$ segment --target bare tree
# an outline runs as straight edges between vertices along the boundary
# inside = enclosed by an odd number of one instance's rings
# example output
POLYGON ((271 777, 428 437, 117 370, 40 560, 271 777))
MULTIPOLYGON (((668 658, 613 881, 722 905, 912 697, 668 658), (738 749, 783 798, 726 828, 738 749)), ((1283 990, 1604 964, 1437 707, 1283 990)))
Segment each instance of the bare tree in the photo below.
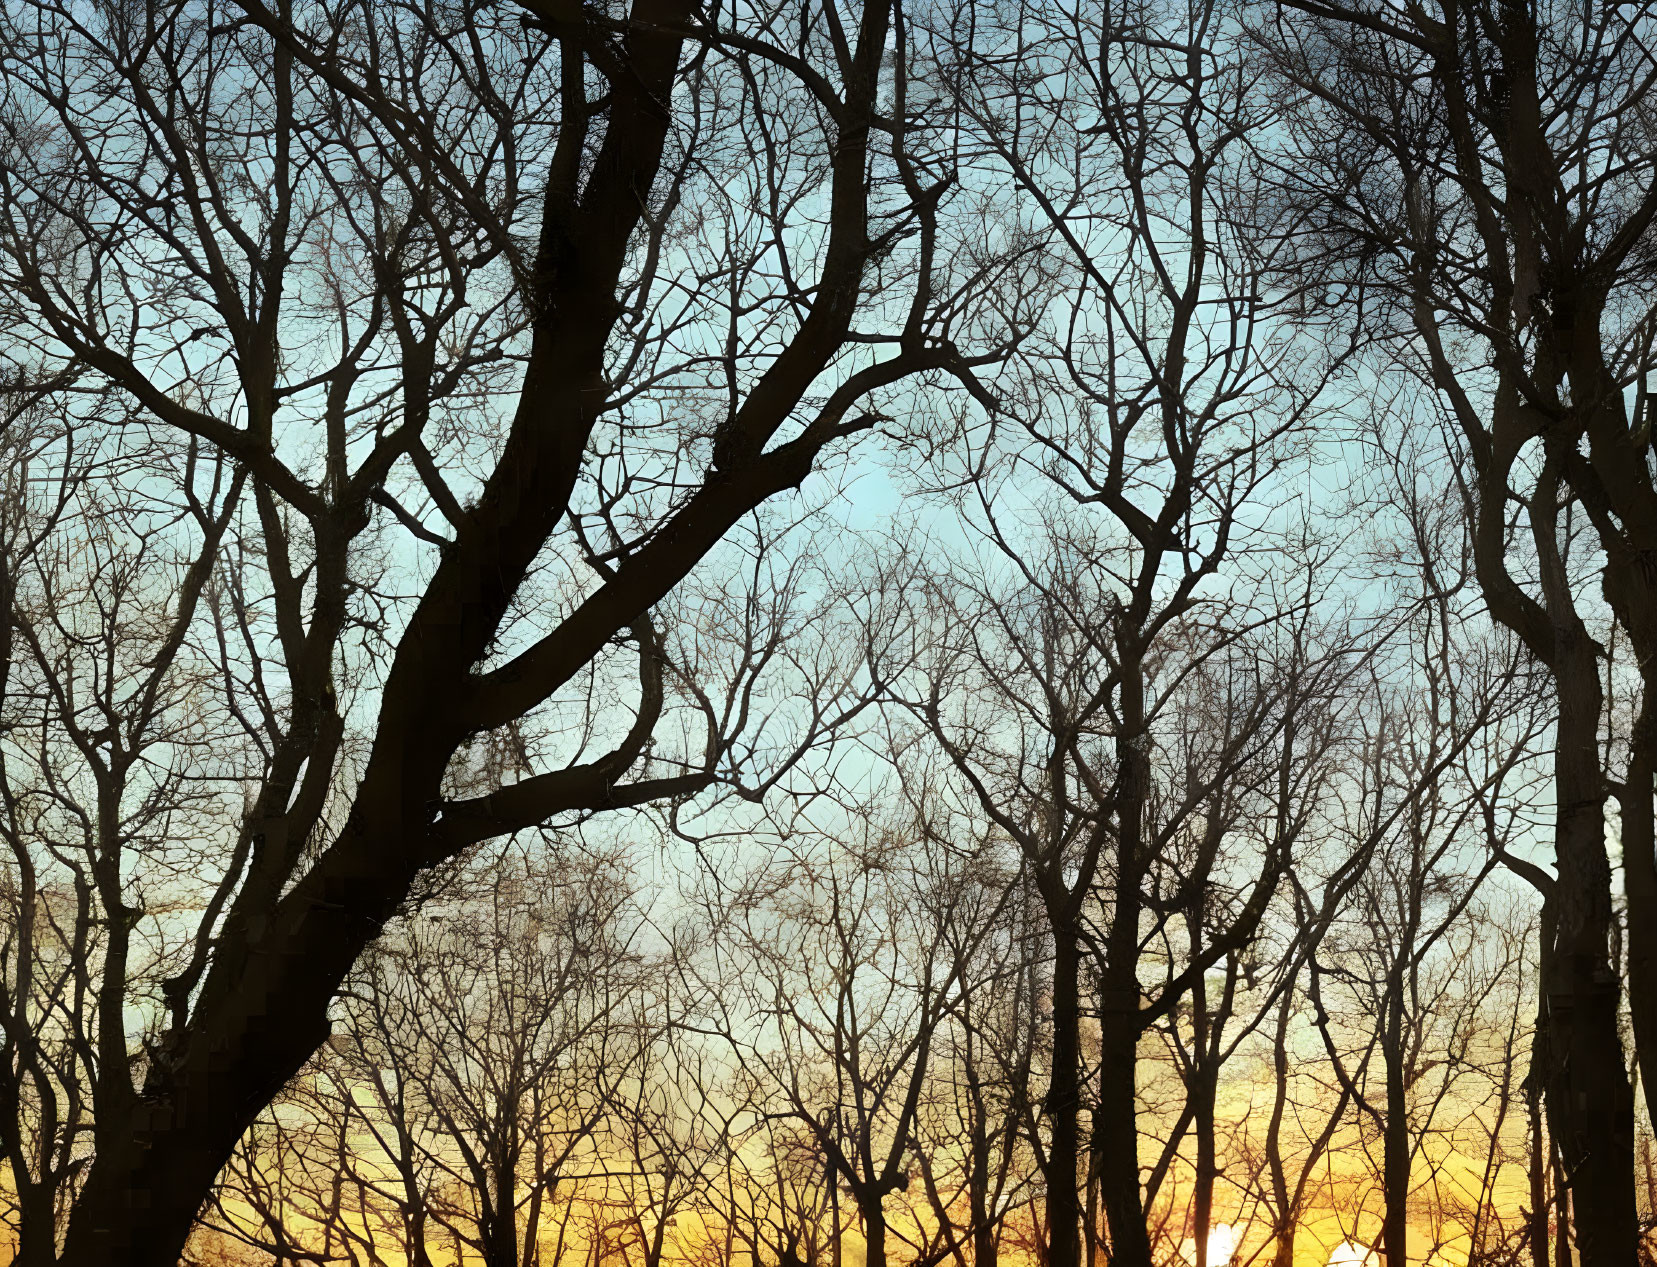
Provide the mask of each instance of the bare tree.
POLYGON ((631 1222, 631 1238, 623 1245, 623 1262, 641 1267, 662 1267, 671 1254, 684 1254, 697 1233, 682 1233, 680 1222, 694 1224, 719 1203, 710 1200, 749 1106, 732 1092, 728 1057, 704 1040, 698 1022, 706 1012, 704 999, 682 988, 692 975, 676 971, 676 965, 696 954, 693 946, 677 944, 685 929, 676 929, 665 954, 653 957, 645 1005, 636 1009, 648 1037, 639 1059, 615 1089, 600 1145, 604 1161, 599 1189, 613 1196, 631 1222))
POLYGON ((628 886, 613 857, 582 858, 567 848, 542 861, 523 856, 472 863, 461 896, 431 902, 421 915, 387 934, 349 978, 334 1036, 265 1130, 256 1133, 231 1173, 231 1193, 261 1215, 249 1239, 291 1243, 315 1253, 360 1251, 375 1259, 434 1262, 433 1245, 453 1242, 490 1267, 533 1267, 541 1261, 553 1216, 591 1177, 602 1187, 611 1162, 604 1138, 623 1083, 638 1077, 648 1031, 635 1012, 646 965, 631 941, 641 929, 628 886), (265 1175, 311 1183, 310 1202, 285 1200, 271 1192, 265 1175), (296 1109, 310 1120, 304 1130, 283 1129, 281 1115, 296 1109), (279 1174, 289 1154, 298 1168, 292 1176, 279 1174))
MULTIPOLYGON (((739 1055, 757 1113, 797 1121, 829 1178, 850 1196, 862 1225, 865 1262, 873 1267, 886 1263, 889 1235, 914 1241, 918 1231, 889 1221, 887 1199, 926 1181, 916 1171, 919 1124, 937 1054, 963 993, 965 974, 981 962, 980 947, 995 931, 1016 890, 997 878, 993 861, 955 841, 911 841, 876 821, 850 842, 822 838, 777 866, 763 868, 722 904, 730 966, 722 975, 736 991, 716 1012, 713 1026, 739 1055)), ((916 1248, 919 1262, 937 1261, 951 1253, 949 1233, 941 1230, 942 1244, 916 1248)), ((910 1206, 925 1210, 923 1188, 914 1188, 910 1206)))
MULTIPOLYGON (((1414 1194, 1437 1174, 1426 1143, 1443 1132, 1435 1117, 1458 1097, 1457 1081, 1476 1073, 1467 1055, 1493 980, 1478 984, 1463 971, 1478 962, 1479 922, 1468 915, 1484 898, 1479 890, 1528 835, 1533 764, 1547 722, 1516 641, 1491 636, 1465 609, 1472 565, 1457 507, 1433 496, 1417 472, 1396 460, 1385 473, 1403 541, 1384 549, 1407 617, 1398 631, 1396 686, 1379 686, 1364 738, 1357 831, 1373 834, 1364 872, 1310 960, 1308 984, 1336 1081, 1380 1142, 1383 1215, 1379 1245, 1389 1267, 1406 1267, 1414 1194), (1346 994, 1365 1023, 1348 1027, 1347 1040, 1365 1053, 1354 1070, 1335 1046, 1327 1010, 1336 991, 1346 994), (1391 816, 1377 833, 1388 784, 1407 791, 1407 813, 1391 816)), ((1510 960, 1488 970, 1505 977, 1514 966, 1510 960)))
MULTIPOLYGON (((1019 247, 1005 250, 983 218, 952 221, 950 121, 911 89, 903 11, 889 2, 705 12, 688 3, 373 6, 186 0, 144 8, 17 0, 0 31, 0 240, 13 355, 85 384, 63 404, 89 428, 132 444, 139 474, 98 473, 101 498, 162 513, 151 475, 174 487, 185 572, 152 645, 116 666, 127 720, 55 721, 101 775, 135 762, 142 733, 195 724, 181 698, 179 645, 203 645, 211 716, 239 730, 243 797, 167 834, 200 854, 193 908, 168 915, 176 945, 142 1047, 123 1031, 134 989, 128 934, 163 915, 129 880, 142 852, 119 837, 124 804, 102 817, 84 928, 105 930, 86 966, 100 998, 93 1151, 64 1230, 63 1263, 171 1264, 234 1141, 325 1038, 329 998, 425 870, 480 841, 573 816, 690 794, 721 781, 732 735, 690 720, 678 745, 662 720, 680 702, 651 613, 742 522, 896 408, 912 375, 985 393, 971 374, 1026 322, 1019 247)), ((75 665, 109 657, 108 633, 74 649, 75 665)), ((54 1257, 44 1234, 31 1240, 31 1262, 54 1257)))
POLYGON ((141 446, 102 440, 63 409, 41 409, 39 400, 9 421, 3 438, 8 486, 0 521, 0 625, 0 832, 6 844, 0 997, 5 1054, 0 1066, 0 1133, 10 1167, 20 1261, 52 1261, 67 1208, 87 1179, 87 1165, 137 1100, 126 1071, 137 1052, 153 1051, 161 1039, 157 1013, 171 978, 191 952, 171 924, 200 895, 195 870, 227 863, 229 852, 212 834, 227 784, 241 772, 241 753, 210 701, 214 666, 190 634, 204 606, 210 605, 209 581, 244 480, 225 459, 202 459, 192 444, 183 455, 190 479, 172 484, 141 446), (134 506, 111 487, 125 477, 144 478, 155 500, 134 506), (147 1008, 143 1029, 131 1033, 129 1007, 147 1008))
MULTIPOLYGON (((1606 808, 1611 794, 1619 800, 1630 911, 1657 893, 1652 843, 1651 680, 1650 545, 1657 537, 1647 407, 1651 352, 1652 225, 1657 213, 1649 103, 1654 74, 1650 6, 1453 3, 1405 6, 1290 0, 1261 22, 1261 50, 1275 60, 1297 145, 1282 165, 1283 184, 1313 217, 1294 222, 1310 287, 1306 309, 1385 350, 1384 368, 1401 368, 1431 389, 1415 416, 1440 415, 1460 460, 1459 482, 1472 519, 1477 579, 1492 617, 1516 634, 1553 679, 1557 712, 1554 779, 1556 888, 1542 961, 1547 1112, 1572 1190, 1573 1218, 1584 1264, 1631 1261, 1635 1240, 1632 1093, 1622 1057, 1606 808), (1607 613, 1627 633, 1642 682, 1632 725, 1605 747, 1607 613)), ((1651 918, 1629 920, 1631 992, 1640 1060, 1654 1047, 1651 918)))
POLYGON ((834 1175, 807 1130, 797 1121, 768 1119, 744 1143, 751 1149, 758 1145, 761 1156, 733 1169, 724 1194, 724 1215, 732 1235, 723 1261, 733 1261, 734 1244, 740 1241, 753 1264, 774 1263, 778 1267, 817 1267, 841 1263, 844 1228, 834 1175))
POLYGON ((964 1267, 995 1267, 1011 1222, 1036 1200, 1037 1157, 1040 1151, 1039 1110, 1032 1093, 1038 1084, 1045 1033, 1039 1019, 1044 988, 1043 931, 1038 904, 1017 872, 1016 856, 992 825, 950 814, 950 799, 919 769, 901 771, 904 804, 933 848, 977 836, 986 839, 969 851, 981 859, 972 897, 944 924, 949 956, 966 964, 958 980, 956 1003, 947 1019, 916 1125, 915 1160, 924 1197, 933 1221, 931 1239, 915 1249, 914 1262, 932 1263, 947 1258, 964 1267))
MULTIPOLYGON (((1318 395, 1328 363, 1273 332, 1273 297, 1255 253, 1234 235, 1233 201, 1248 198, 1252 126, 1262 120, 1242 49, 1216 7, 1202 2, 1160 10, 1099 4, 1012 4, 944 6, 928 22, 929 47, 962 103, 982 164, 1023 196, 1022 214, 1054 240, 1053 256, 1073 283, 1042 342, 1027 347, 1028 389, 1006 401, 1006 419, 978 453, 979 530, 1005 558, 1013 584, 992 586, 975 609, 960 603, 951 654, 984 675, 956 701, 946 668, 932 687, 908 695, 989 817, 1023 850, 1053 938, 1052 1055, 1046 1090, 1045 1186, 1052 1267, 1076 1267, 1081 1254, 1082 970, 1088 939, 1099 939, 1105 1099, 1096 1108, 1094 1138, 1105 1141, 1099 1177, 1116 1262, 1149 1265, 1135 1144, 1133 1050, 1143 1030, 1138 966, 1144 893, 1157 849, 1190 819, 1258 737, 1283 738, 1281 711, 1243 707, 1229 736, 1238 746, 1167 798, 1194 797, 1157 823, 1153 752, 1181 676, 1266 613, 1232 605, 1237 625, 1202 605, 1245 578, 1218 580, 1252 514, 1277 495, 1273 483, 1318 395), (1013 528, 1033 499, 1054 525, 1046 539, 1013 528), (979 710, 1005 708, 1008 720, 991 728, 979 710), (1002 440, 1018 455, 998 469, 1002 440)), ((1257 920, 1278 873, 1273 859, 1238 928, 1257 920)), ((1231 939, 1219 938, 1193 973, 1224 957, 1231 939)), ((954 563, 941 592, 959 588, 961 566, 954 563)))
POLYGON ((1534 1267, 1605 1267, 1635 1246, 1634 1099, 1618 1031, 1623 932, 1641 1085, 1657 1106, 1657 464, 1652 457, 1655 28, 1645 6, 1527 7, 1501 0, 1289 0, 1258 7, 1093 0, 769 0, 708 6, 681 1, 5 0, 0 13, 0 847, 0 1184, 21 1267, 163 1266, 220 1253, 252 1261, 666 1267, 676 1258, 798 1267, 888 1263, 1149 1267, 1189 1234, 1195 1267, 1228 1200, 1267 1212, 1278 1267, 1315 1200, 1342 1211, 1402 1267, 1418 1194, 1434 1195, 1430 1238, 1504 1265, 1528 1245, 1534 1267), (702 907, 643 916, 626 877, 574 851, 620 812, 697 872, 702 907), (850 535, 824 513, 878 442, 948 527, 850 535), (1535 1025, 1513 933, 1486 918, 1511 872, 1542 899, 1535 1025), (1358 440, 1381 450, 1386 506, 1328 489, 1358 440), (1272 1107, 1255 1122, 1228 1119, 1227 1078, 1246 1066, 1272 1107), (1490 1208, 1524 1134, 1529 1204, 1515 1220, 1490 1208), (1629 919, 1618 921, 1607 827, 1620 830, 1629 919), (1532 859, 1539 799, 1551 816, 1556 875, 1532 859), (1349 371, 1358 426, 1330 409, 1332 381, 1349 371), (1551 795, 1526 781, 1550 725, 1551 795), (1440 1163, 1445 1137, 1485 1165, 1440 1163))
POLYGON ((1139 1038, 1188 994, 1196 977, 1250 943, 1278 888, 1309 798, 1316 796, 1317 727, 1307 725, 1299 747, 1299 668, 1260 647, 1239 654, 1226 670, 1205 671, 1202 661, 1225 653, 1202 632, 1163 621, 1154 661, 1129 678, 1116 639, 1122 617, 1084 547, 1068 558, 1065 543, 1054 542, 1041 574, 1009 592, 985 591, 946 628, 934 665, 911 703, 959 774, 955 793, 1019 845, 1043 909, 1049 944, 1052 1047, 1044 1112, 1046 1198, 1052 1236, 1063 1237, 1061 1213, 1079 1199, 1083 1014, 1099 1016, 1099 1098, 1092 1111, 1098 1180, 1109 1223, 1113 1257, 1148 1252, 1140 1187, 1135 1077, 1139 1038), (1206 915, 1215 917, 1199 953, 1157 989, 1140 975, 1166 914, 1186 906, 1186 889, 1208 889, 1206 915), (1137 689, 1134 761, 1146 761, 1146 786, 1129 807, 1121 799, 1135 786, 1123 769, 1117 691, 1125 679, 1137 689), (1243 808, 1266 825, 1261 854, 1246 856, 1235 815, 1243 808), (1091 961, 1096 994, 1083 970, 1091 961))
POLYGON ((1294 1035, 1311 1031, 1310 1016, 1298 1010, 1305 997, 1297 985, 1304 965, 1297 963, 1284 983, 1271 1030, 1273 1087, 1271 1107, 1262 1140, 1264 1177, 1269 1188, 1263 1203, 1270 1215, 1274 1267, 1293 1267, 1300 1226, 1318 1191, 1317 1171, 1327 1158, 1350 1105, 1350 1093, 1330 1080, 1313 1080, 1309 1097, 1296 1096, 1296 1083, 1306 1084, 1298 1065, 1294 1035))

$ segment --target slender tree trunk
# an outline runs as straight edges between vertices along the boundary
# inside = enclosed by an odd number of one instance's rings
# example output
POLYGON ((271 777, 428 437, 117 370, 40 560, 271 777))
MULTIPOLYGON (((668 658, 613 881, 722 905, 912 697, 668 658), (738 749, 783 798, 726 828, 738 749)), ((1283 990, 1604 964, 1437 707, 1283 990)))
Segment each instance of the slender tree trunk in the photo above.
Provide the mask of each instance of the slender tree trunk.
POLYGON ((1549 1146, 1550 1164, 1555 1206, 1553 1225, 1554 1259, 1555 1267, 1572 1267, 1571 1235, 1572 1213, 1571 1189, 1563 1173, 1558 1149, 1550 1137, 1549 1146))
POLYGON ((410 1267, 433 1267, 427 1242, 428 1219, 423 1204, 407 1212, 405 1223, 407 1231, 407 1257, 410 1267))
MULTIPOLYGON (((1193 1227, 1195 1267, 1215 1267, 1208 1258, 1208 1239, 1213 1227, 1213 1192, 1218 1171, 1215 1114, 1217 1087, 1217 1071, 1210 1060, 1211 1035, 1206 981, 1199 977, 1192 987, 1192 1067, 1188 1094, 1191 1098, 1192 1124, 1196 1145, 1196 1158, 1193 1193, 1193 1227)), ((1194 956, 1201 950, 1197 932, 1201 915, 1198 911, 1193 919, 1191 951, 1194 956)))
MULTIPOLYGON (((1643 1140, 1641 1161, 1644 1181, 1646 1206, 1648 1211, 1657 1211, 1657 1156, 1654 1156, 1652 1139, 1648 1136, 1643 1140)), ((1653 1251, 1648 1238, 1642 1238, 1641 1247, 1641 1258, 1643 1263, 1651 1264, 1657 1256, 1653 1251)))
POLYGON ((1265 1139, 1265 1158, 1271 1184, 1274 1216, 1273 1231, 1275 1243, 1273 1267, 1293 1267, 1297 1219, 1292 1204, 1286 1168, 1282 1156, 1281 1144, 1282 1126, 1287 1107, 1289 1082, 1288 1033, 1293 1010, 1294 982, 1292 978, 1284 989, 1278 1008, 1273 1044, 1274 1096, 1265 1139))
POLYGON ((970 1134, 969 1209, 972 1231, 973 1267, 997 1267, 997 1243, 996 1230, 991 1221, 990 1196, 990 1145, 985 1119, 987 1108, 975 1070, 969 1063, 968 1076, 971 1081, 973 1118, 970 1134))
POLYGON ((825 1170, 830 1210, 830 1259, 831 1267, 843 1267, 843 1234, 837 1173, 831 1163, 825 1170))
POLYGON ((1081 1212, 1078 1187, 1079 1163, 1080 1065, 1080 943, 1070 911, 1064 910, 1053 920, 1054 962, 1052 989, 1052 1053, 1046 1106, 1050 1124, 1050 1141, 1045 1175, 1050 1267, 1080 1267, 1081 1212))
POLYGON ((1084 1250, 1087 1267, 1098 1267, 1102 1263, 1108 1263, 1109 1257, 1104 1230, 1101 1223, 1100 1160, 1100 1135, 1096 1118, 1093 1142, 1090 1148, 1086 1178, 1083 1222, 1084 1250))
MULTIPOLYGON (((1528 1121, 1528 1187, 1529 1191, 1528 1234, 1531 1267, 1550 1267, 1549 1200, 1547 1187, 1549 1148, 1544 1126, 1542 1084, 1547 1063, 1545 1019, 1540 1007, 1532 1040, 1530 1067, 1524 1086, 1528 1121)), ((1551 940, 1550 922, 1544 914, 1544 945, 1551 940)))
POLYGON ((1213 1193, 1218 1172, 1215 1113, 1217 1089, 1217 1073, 1208 1063, 1203 1051, 1193 1075, 1192 1095, 1195 1099, 1193 1128, 1196 1144, 1196 1163, 1193 1194, 1193 1208, 1195 1267, 1226 1267, 1226 1264, 1211 1264, 1208 1257, 1208 1237, 1213 1228, 1213 1193))
MULTIPOLYGON (((406 1256, 410 1267, 433 1267, 427 1242, 428 1212, 425 1195, 421 1189, 413 1139, 405 1122, 399 1118, 397 1164, 403 1190, 403 1218, 407 1245, 406 1256)), ((348 1115, 342 1115, 337 1143, 339 1176, 336 1182, 342 1182, 350 1147, 348 1115)))
POLYGON ((1657 1123, 1657 823, 1654 819, 1654 768, 1657 764, 1657 672, 1643 682, 1642 705, 1632 733, 1623 792, 1620 798, 1621 837, 1628 914, 1627 927, 1629 1002, 1640 1083, 1650 1120, 1657 1123))
POLYGON ((1400 961, 1389 974, 1383 1049, 1386 1085, 1386 1114, 1383 1145, 1384 1228, 1383 1237, 1386 1267, 1408 1267, 1408 1199, 1411 1175, 1411 1148, 1406 1096, 1406 1079, 1403 1025, 1404 1001, 1403 965, 1400 961))
POLYGON ((1143 666, 1129 645, 1124 645, 1120 692, 1121 729, 1116 742, 1118 769, 1116 887, 1108 937, 1107 956, 1101 975, 1101 1097, 1096 1124, 1101 1152, 1101 1190, 1111 1241, 1111 1267, 1152 1267, 1140 1185, 1137 1122, 1137 1045, 1140 1034, 1138 961, 1143 861, 1141 840, 1149 780, 1145 727, 1143 666))

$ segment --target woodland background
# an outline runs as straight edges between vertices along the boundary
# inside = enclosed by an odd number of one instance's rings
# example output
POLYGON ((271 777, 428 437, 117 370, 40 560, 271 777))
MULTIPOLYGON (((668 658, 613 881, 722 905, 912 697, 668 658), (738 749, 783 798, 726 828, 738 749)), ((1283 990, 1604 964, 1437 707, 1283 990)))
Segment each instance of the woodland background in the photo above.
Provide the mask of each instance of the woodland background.
POLYGON ((1657 457, 1657 13, 1641 0, 3 0, 0 49, 0 1219, 19 1267, 311 1263, 600 1267, 1609 1266, 1651 1261, 1657 1216, 1657 457))

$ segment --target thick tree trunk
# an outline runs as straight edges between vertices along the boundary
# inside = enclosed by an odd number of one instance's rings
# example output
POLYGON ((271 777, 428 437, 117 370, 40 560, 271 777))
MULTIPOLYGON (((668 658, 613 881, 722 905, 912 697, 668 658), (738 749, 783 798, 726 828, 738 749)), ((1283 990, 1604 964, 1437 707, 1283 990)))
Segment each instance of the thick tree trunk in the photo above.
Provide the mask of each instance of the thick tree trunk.
POLYGON ((52 1186, 40 1183, 16 1196, 17 1239, 15 1255, 10 1267, 50 1267, 56 1260, 56 1225, 52 1186))
MULTIPOLYGON (((591 413, 603 398, 603 344, 619 311, 614 293, 629 241, 658 168, 669 122, 662 106, 677 73, 681 39, 669 32, 688 10, 672 0, 638 0, 627 49, 629 76, 617 78, 606 135, 581 195, 603 209, 565 206, 561 189, 549 188, 537 272, 547 288, 515 419, 500 464, 431 581, 398 647, 381 699, 372 752, 345 825, 321 859, 285 895, 286 870, 262 874, 256 861, 228 913, 190 1022, 174 1049, 152 1064, 145 1088, 120 1121, 100 1119, 99 1148, 70 1219, 60 1267, 174 1267, 214 1179, 247 1127, 327 1037, 330 999, 360 954, 404 899, 419 871, 467 844, 435 834, 429 809, 454 749, 469 727, 494 721, 467 713, 475 703, 470 675, 520 582, 566 507, 591 413)), ((665 562, 638 572, 638 588, 615 593, 560 649, 580 661, 657 600, 724 529, 716 511, 651 544, 665 562)), ((855 287, 840 286, 834 301, 855 303, 855 287)), ((819 319, 832 340, 837 316, 819 319)), ((836 199, 852 197, 837 180, 836 199)), ((834 212, 856 218, 851 203, 834 212)), ((275 847, 271 867, 288 856, 275 847)), ((280 816, 264 824, 286 831, 280 816)))
POLYGON ((482 1213, 481 1225, 484 1267, 519 1267, 519 1246, 516 1213, 516 1177, 509 1166, 497 1165, 496 1180, 482 1213))
POLYGON ((1568 1181, 1576 1244, 1582 1267, 1631 1267, 1637 1260, 1638 1237, 1634 1187, 1634 1103, 1619 1030, 1619 978, 1610 960, 1612 909, 1604 804, 1606 795, 1597 742, 1602 699, 1596 656, 1590 647, 1567 644, 1557 671, 1560 707, 1556 761, 1556 833, 1557 894, 1555 943, 1542 972, 1550 1058, 1546 1099, 1549 1123, 1568 1181))
POLYGON ((1107 1018, 1101 1033, 1101 1057, 1103 1064, 1100 1102, 1097 1112, 1100 1188, 1111 1242, 1110 1267, 1150 1267, 1151 1255, 1141 1196, 1138 1150, 1136 1093, 1137 1029, 1118 1018, 1107 1018))
POLYGON ((862 1218, 865 1244, 865 1267, 886 1267, 886 1225, 882 1200, 878 1197, 866 1200, 860 1199, 859 1207, 862 1218))
POLYGON ((146 1106, 134 1114, 135 1136, 119 1153, 99 1155, 73 1211, 60 1262, 64 1267, 91 1267, 119 1263, 126 1267, 176 1267, 202 1202, 235 1143, 191 1112, 179 1126, 171 1125, 172 1107, 146 1106))
POLYGON ((240 928, 240 953, 223 952, 203 987, 204 1019, 177 1065, 151 1071, 152 1083, 129 1116, 130 1129, 123 1137, 107 1136, 73 1210, 61 1259, 62 1267, 175 1267, 200 1207, 243 1132, 329 1035, 328 1006, 339 984, 407 892, 422 860, 405 842, 423 839, 425 824, 406 817, 417 810, 406 803, 394 777, 377 786, 371 775, 360 789, 352 816, 328 855, 283 901, 265 928, 240 928))

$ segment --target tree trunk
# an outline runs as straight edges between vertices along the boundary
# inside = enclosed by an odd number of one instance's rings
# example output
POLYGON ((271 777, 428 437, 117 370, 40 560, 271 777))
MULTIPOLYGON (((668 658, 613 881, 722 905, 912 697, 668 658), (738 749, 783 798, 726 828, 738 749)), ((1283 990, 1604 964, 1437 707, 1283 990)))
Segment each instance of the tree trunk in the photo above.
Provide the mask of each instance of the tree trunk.
POLYGON ((1562 1171, 1557 1147, 1550 1137, 1549 1146, 1550 1161, 1555 1199, 1555 1217, 1553 1223, 1554 1260, 1556 1267, 1572 1267, 1571 1239, 1570 1232, 1572 1220, 1571 1190, 1562 1171))
POLYGON ((863 1222, 865 1246, 865 1267, 886 1267, 886 1225, 882 1201, 878 1196, 871 1199, 859 1199, 859 1208, 863 1222))
POLYGON ((1411 1146, 1406 1098, 1406 1079, 1403 1025, 1404 1001, 1403 965, 1400 961, 1389 975, 1383 1050, 1386 1085, 1386 1117, 1384 1126, 1383 1157, 1384 1224, 1383 1239, 1386 1267, 1408 1267, 1408 1199, 1411 1175, 1411 1146))
MULTIPOLYGON (((1218 1069, 1210 1058, 1212 1044, 1206 980, 1199 976, 1192 986, 1192 1067, 1188 1092, 1191 1101, 1192 1125, 1196 1143, 1196 1158, 1193 1193, 1193 1232, 1195 1267, 1217 1267, 1208 1260, 1208 1240, 1213 1227, 1213 1192, 1218 1171, 1215 1121, 1218 1069)), ((1200 911, 1190 913, 1192 933, 1191 952, 1194 959, 1200 948, 1197 930, 1200 926, 1200 911)))
POLYGON ((1278 1226, 1275 1230, 1275 1247, 1273 1259, 1273 1267, 1294 1267, 1296 1232, 1296 1222, 1291 1218, 1278 1226))
POLYGON ((1120 697, 1121 727, 1115 743, 1118 765, 1116 888, 1101 982, 1101 1095, 1095 1130, 1100 1150, 1100 1184, 1110 1234, 1112 1267, 1151 1267, 1149 1239, 1145 1221, 1139 1174, 1136 1089, 1137 1045, 1141 1031, 1138 965, 1143 860, 1141 839, 1150 778, 1144 707, 1144 675, 1142 663, 1130 644, 1123 646, 1120 697))
POLYGON ((1577 638, 1566 643, 1557 673, 1560 708, 1556 754, 1556 857, 1558 877, 1555 944, 1542 972, 1550 1058, 1546 1099, 1550 1129, 1568 1180, 1577 1251, 1583 1267, 1633 1267, 1638 1239, 1634 1186, 1633 1101, 1618 1024, 1620 984, 1610 961, 1612 912, 1604 810, 1605 792, 1597 744, 1602 697, 1595 651, 1577 638))
POLYGON ((201 1205, 239 1135, 216 1129, 199 1115, 167 1106, 143 1106, 133 1116, 134 1136, 123 1148, 97 1157, 72 1213, 60 1264, 64 1267, 98 1267, 119 1262, 124 1267, 176 1267, 201 1205))
POLYGON ((830 1210, 830 1267, 843 1267, 843 1233, 837 1177, 834 1167, 830 1164, 826 1168, 826 1179, 830 1210))
POLYGON ((15 1199, 17 1226, 16 1252, 10 1267, 50 1267, 56 1260, 56 1224, 52 1185, 47 1183, 31 1184, 27 1191, 18 1193, 15 1199))
POLYGON ((406 1253, 409 1267, 433 1267, 427 1240, 428 1220, 426 1211, 423 1204, 408 1211, 405 1217, 405 1226, 407 1234, 407 1244, 406 1253))
POLYGON ((1054 962, 1052 993, 1053 1041, 1046 1107, 1050 1123, 1050 1140, 1045 1178, 1049 1242, 1049 1267, 1080 1267, 1081 1212, 1078 1187, 1079 1159, 1080 1063, 1079 937, 1068 910, 1053 918, 1054 962))
POLYGON ((997 1241, 996 1230, 991 1221, 990 1198, 990 1145, 985 1119, 988 1108, 981 1091, 976 1072, 969 1060, 968 1075, 972 1087, 973 1115, 970 1138, 969 1209, 972 1232, 973 1267, 997 1267, 997 1241))
POLYGON ((1135 1084, 1138 1030, 1117 1018, 1106 1019, 1101 1036, 1101 1055, 1104 1067, 1097 1124, 1101 1191, 1111 1243, 1110 1267, 1150 1267, 1151 1255, 1140 1190, 1135 1084))
POLYGON ((1224 1264, 1210 1263, 1208 1256, 1208 1239, 1213 1227, 1213 1192, 1218 1171, 1216 1139, 1215 1108, 1217 1088, 1217 1072, 1206 1059, 1207 1052, 1199 1052, 1191 1093, 1195 1099, 1193 1125, 1197 1149, 1193 1196, 1193 1208, 1195 1267, 1228 1267, 1224 1264))
POLYGON ((500 1162, 495 1168, 496 1172, 493 1192, 486 1194, 488 1198, 481 1211, 480 1230, 482 1234, 484 1267, 519 1267, 519 1246, 516 1213, 516 1177, 509 1165, 500 1162))
POLYGON ((1083 1244, 1086 1267, 1098 1267, 1109 1262, 1108 1246, 1101 1222, 1101 1200, 1099 1170, 1100 1158, 1099 1133, 1096 1120, 1093 1143, 1090 1149, 1084 1189, 1083 1244))
MULTIPOLYGON (((1530 1069, 1524 1084, 1528 1121, 1528 1181, 1530 1205, 1528 1213, 1528 1233, 1531 1267, 1550 1267, 1549 1199, 1547 1189, 1549 1147, 1544 1128, 1542 1087, 1546 1068, 1546 1021, 1540 1004, 1532 1041, 1530 1069)), ((1543 922, 1543 944, 1551 944, 1550 922, 1545 908, 1543 922)))
POLYGON ((1621 836, 1628 914, 1627 920, 1629 999, 1637 1064, 1649 1118, 1657 1123, 1657 824, 1654 820, 1653 776, 1657 758, 1657 674, 1651 674, 1643 684, 1641 708, 1631 736, 1625 784, 1620 800, 1621 836))
POLYGON ((1285 986, 1278 1008, 1273 1045, 1274 1096, 1265 1139, 1265 1160, 1270 1180, 1274 1215, 1273 1232, 1275 1243, 1273 1267, 1293 1267, 1297 1210, 1293 1209, 1286 1168, 1283 1162, 1281 1146, 1282 1127, 1287 1107, 1289 1083, 1289 1066, 1287 1039, 1294 1001, 1294 977, 1285 986))

